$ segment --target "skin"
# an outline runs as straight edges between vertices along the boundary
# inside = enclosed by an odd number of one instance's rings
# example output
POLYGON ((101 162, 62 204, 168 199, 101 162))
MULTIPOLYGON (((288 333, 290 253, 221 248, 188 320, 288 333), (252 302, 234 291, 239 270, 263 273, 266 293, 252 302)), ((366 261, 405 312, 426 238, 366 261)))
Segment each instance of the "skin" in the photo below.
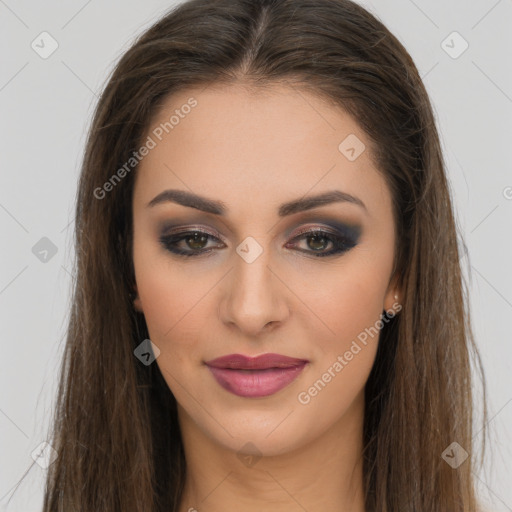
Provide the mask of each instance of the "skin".
POLYGON ((252 91, 238 84, 229 86, 192 89, 173 95, 152 121, 150 131, 166 120, 192 96, 199 102, 142 160, 137 171, 133 200, 134 238, 133 255, 137 286, 134 306, 145 315, 151 340, 161 350, 156 362, 176 399, 187 464, 187 479, 180 511, 266 511, 270 502, 274 511, 364 511, 361 452, 364 411, 364 388, 376 355, 378 334, 367 343, 307 404, 299 403, 298 394, 308 390, 351 346, 361 332, 377 323, 383 310, 394 310, 399 292, 391 281, 395 235, 390 191, 371 159, 368 138, 352 117, 310 93, 278 83, 268 90, 252 91), (254 356, 270 352, 310 360, 296 380, 273 395, 261 398, 242 398, 227 391, 219 385, 203 362, 226 354, 239 353, 254 356), (346 252, 323 258, 314 256, 314 250, 328 252, 333 247, 302 238, 289 245, 300 227, 332 230, 329 220, 362 227, 358 243, 346 252), (158 241, 163 223, 172 221, 221 236, 202 244, 178 244, 187 251, 213 248, 211 254, 187 258, 172 254, 158 241), (331 190, 342 190, 364 201, 366 209, 349 202, 337 202, 282 218, 276 214, 280 203, 331 190), (146 206, 158 193, 170 188, 190 191, 225 203, 230 212, 222 217, 170 202, 146 206), (367 147, 354 162, 350 161, 337 147, 350 134, 355 134, 367 147), (240 257, 235 248, 250 235, 264 250, 251 264, 240 257), (244 461, 242 454, 262 456, 244 461))

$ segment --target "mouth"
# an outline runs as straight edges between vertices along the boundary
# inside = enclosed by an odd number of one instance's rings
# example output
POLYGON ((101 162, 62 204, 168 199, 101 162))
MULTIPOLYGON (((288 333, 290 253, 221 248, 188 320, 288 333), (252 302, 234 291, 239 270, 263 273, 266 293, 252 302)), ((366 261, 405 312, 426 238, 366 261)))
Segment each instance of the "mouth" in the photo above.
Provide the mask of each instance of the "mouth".
POLYGON ((219 385, 226 390, 238 396, 256 398, 272 395, 287 386, 297 378, 310 360, 293 358, 277 354, 264 354, 255 358, 237 354, 233 354, 204 362, 219 385))

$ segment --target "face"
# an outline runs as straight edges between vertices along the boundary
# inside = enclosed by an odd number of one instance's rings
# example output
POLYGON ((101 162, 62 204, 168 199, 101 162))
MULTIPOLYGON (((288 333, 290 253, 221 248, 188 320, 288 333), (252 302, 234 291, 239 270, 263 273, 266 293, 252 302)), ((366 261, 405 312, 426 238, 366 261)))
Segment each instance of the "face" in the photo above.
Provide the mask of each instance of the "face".
POLYGON ((351 116, 311 94, 281 85, 255 93, 237 85, 219 88, 191 89, 172 96, 153 120, 147 134, 150 150, 138 166, 133 199, 134 239, 133 252, 137 296, 134 306, 144 314, 151 340, 160 350, 156 362, 177 401, 181 429, 194 429, 218 445, 237 451, 249 441, 267 456, 295 450, 348 421, 364 404, 364 387, 375 358, 383 310, 396 309, 395 289, 390 281, 394 255, 394 227, 390 192, 371 159, 368 138, 351 116), (288 370, 214 370, 204 363, 232 353, 252 357, 270 353, 298 359, 288 370), (307 200, 330 192, 323 201, 307 200))

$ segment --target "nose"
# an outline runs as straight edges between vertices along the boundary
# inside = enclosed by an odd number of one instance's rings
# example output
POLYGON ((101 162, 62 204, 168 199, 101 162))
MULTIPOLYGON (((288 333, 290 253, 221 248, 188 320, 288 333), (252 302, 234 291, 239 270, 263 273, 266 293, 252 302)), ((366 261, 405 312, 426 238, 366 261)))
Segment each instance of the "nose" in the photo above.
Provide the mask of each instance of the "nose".
POLYGON ((290 292, 274 268, 268 256, 269 252, 265 250, 253 261, 249 263, 236 253, 233 258, 234 267, 228 275, 219 309, 221 320, 232 328, 236 328, 242 333, 249 337, 255 337, 271 328, 275 329, 287 319, 290 313, 289 302, 290 292))

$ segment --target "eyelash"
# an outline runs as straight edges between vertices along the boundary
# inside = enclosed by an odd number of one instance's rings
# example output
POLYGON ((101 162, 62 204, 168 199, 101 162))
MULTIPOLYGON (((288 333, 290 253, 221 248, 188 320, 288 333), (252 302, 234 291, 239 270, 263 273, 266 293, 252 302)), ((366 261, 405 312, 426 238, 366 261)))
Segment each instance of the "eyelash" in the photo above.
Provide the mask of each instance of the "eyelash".
MULTIPOLYGON (((335 247, 328 252, 316 252, 312 250, 300 250, 298 251, 308 253, 315 257, 328 257, 347 252, 356 245, 356 241, 348 237, 339 235, 320 229, 305 229, 297 234, 293 239, 294 241, 298 239, 306 239, 311 237, 324 238, 335 247)), ((166 250, 181 257, 196 257, 212 252, 213 248, 200 250, 184 251, 176 247, 177 243, 192 237, 197 234, 208 237, 209 239, 220 240, 215 236, 205 231, 199 230, 190 230, 168 235, 161 235, 160 242, 166 250)))

